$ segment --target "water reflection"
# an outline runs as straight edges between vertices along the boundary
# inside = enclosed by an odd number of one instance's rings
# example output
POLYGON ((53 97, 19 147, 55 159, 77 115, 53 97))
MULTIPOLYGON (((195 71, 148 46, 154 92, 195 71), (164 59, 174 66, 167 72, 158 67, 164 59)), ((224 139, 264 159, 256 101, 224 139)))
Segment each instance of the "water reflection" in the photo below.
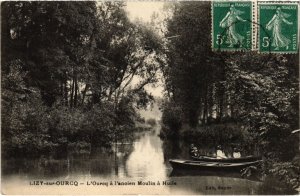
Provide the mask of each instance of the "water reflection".
POLYGON ((162 144, 161 140, 157 139, 155 132, 150 132, 138 141, 134 143, 134 149, 128 159, 126 163, 126 169, 127 167, 129 177, 140 177, 142 178, 147 177, 161 179, 165 179, 167 174, 164 163, 164 158, 162 148, 162 144))
MULTIPOLYGON (((107 182, 114 181, 127 181, 136 182, 140 180, 146 181, 161 182, 166 181, 176 183, 176 185, 144 186, 124 187, 91 187, 50 187, 54 194, 61 193, 72 194, 85 194, 89 193, 98 194, 120 194, 124 193, 131 194, 231 194, 268 194, 267 189, 261 188, 264 184, 260 182, 243 179, 237 174, 207 173, 195 174, 173 172, 168 160, 171 158, 178 158, 189 159, 189 153, 188 155, 189 144, 181 141, 163 141, 158 137, 159 127, 155 129, 147 132, 138 133, 136 139, 133 143, 119 143, 114 146, 113 151, 117 153, 105 152, 100 149, 96 154, 91 157, 77 157, 69 156, 68 158, 60 160, 54 160, 50 158, 32 159, 10 159, 2 161, 2 186, 6 193, 17 193, 22 190, 22 193, 33 194, 42 194, 47 193, 46 188, 40 187, 33 187, 28 185, 30 180, 47 180, 51 179, 58 180, 76 180, 80 182, 95 181, 107 182), (17 184, 19 189, 14 188, 17 184), (86 192, 84 188, 88 188, 86 192)), ((216 155, 217 150, 214 145, 204 145, 198 148, 201 154, 212 155, 216 155)), ((222 151, 226 156, 233 156, 233 149, 229 148, 222 151)))

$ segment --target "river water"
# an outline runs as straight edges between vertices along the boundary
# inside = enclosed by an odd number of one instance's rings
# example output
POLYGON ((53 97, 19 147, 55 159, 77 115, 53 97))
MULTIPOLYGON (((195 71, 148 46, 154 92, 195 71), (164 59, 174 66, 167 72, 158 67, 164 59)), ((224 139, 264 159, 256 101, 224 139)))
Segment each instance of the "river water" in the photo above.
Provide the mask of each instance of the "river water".
POLYGON ((164 142, 158 137, 159 127, 151 131, 141 132, 137 134, 137 139, 132 143, 120 144, 116 144, 114 150, 117 153, 108 153, 100 152, 91 158, 90 156, 82 157, 71 157, 63 160, 45 159, 11 159, 2 161, 2 193, 7 194, 113 194, 239 194, 268 194, 268 188, 264 188, 265 183, 257 181, 240 178, 238 174, 228 174, 224 175, 219 173, 198 175, 190 174, 175 174, 168 162, 169 158, 188 158, 188 145, 180 143, 164 142))

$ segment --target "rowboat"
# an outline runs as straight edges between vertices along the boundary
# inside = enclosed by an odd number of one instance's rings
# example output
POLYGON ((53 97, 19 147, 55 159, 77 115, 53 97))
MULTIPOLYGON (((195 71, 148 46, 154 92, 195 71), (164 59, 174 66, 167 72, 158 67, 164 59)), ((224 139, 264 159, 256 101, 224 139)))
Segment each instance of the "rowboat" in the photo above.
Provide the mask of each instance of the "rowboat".
POLYGON ((257 165, 261 162, 260 160, 256 161, 239 163, 230 163, 212 162, 208 162, 196 161, 177 159, 170 159, 169 161, 171 165, 174 170, 186 170, 205 171, 239 171, 244 168, 257 165))
POLYGON ((192 160, 197 161, 212 162, 229 163, 239 163, 250 162, 257 161, 263 159, 259 156, 249 156, 237 158, 223 158, 219 159, 214 157, 206 156, 191 156, 192 160))

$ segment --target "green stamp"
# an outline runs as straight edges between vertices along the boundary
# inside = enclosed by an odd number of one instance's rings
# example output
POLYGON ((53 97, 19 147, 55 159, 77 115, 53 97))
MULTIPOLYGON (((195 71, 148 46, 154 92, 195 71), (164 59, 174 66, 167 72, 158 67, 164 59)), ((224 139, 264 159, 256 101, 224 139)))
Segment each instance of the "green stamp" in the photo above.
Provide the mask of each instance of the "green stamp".
POLYGON ((245 49, 252 49, 252 2, 246 2, 242 1, 238 2, 222 2, 213 2, 212 5, 212 48, 216 50, 229 51, 235 51, 245 49))
POLYGON ((298 4, 284 3, 280 4, 272 3, 266 3, 258 5, 259 11, 259 33, 258 46, 260 52, 285 53, 297 53, 298 49, 298 4))

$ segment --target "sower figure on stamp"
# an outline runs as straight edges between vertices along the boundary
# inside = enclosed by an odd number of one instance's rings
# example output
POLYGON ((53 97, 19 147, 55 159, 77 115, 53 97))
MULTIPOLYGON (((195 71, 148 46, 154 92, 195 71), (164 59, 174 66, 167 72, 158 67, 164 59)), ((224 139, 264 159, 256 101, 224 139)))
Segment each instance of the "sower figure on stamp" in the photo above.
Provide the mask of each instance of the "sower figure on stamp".
POLYGON ((224 28, 228 28, 227 35, 227 42, 229 43, 229 47, 233 47, 235 45, 241 45, 244 39, 244 37, 237 32, 236 28, 236 24, 238 21, 245 22, 247 21, 245 20, 238 15, 240 15, 244 13, 243 11, 237 10, 233 4, 230 5, 230 10, 226 15, 221 21, 220 23, 220 27, 224 28))
POLYGON ((267 30, 272 30, 272 46, 275 47, 275 50, 279 50, 279 48, 284 47, 286 47, 288 50, 288 46, 291 42, 291 40, 286 37, 282 34, 282 24, 283 22, 289 25, 292 25, 293 23, 286 20, 290 15, 283 12, 282 11, 280 7, 279 6, 276 10, 276 12, 273 17, 268 23, 266 26, 267 30))

